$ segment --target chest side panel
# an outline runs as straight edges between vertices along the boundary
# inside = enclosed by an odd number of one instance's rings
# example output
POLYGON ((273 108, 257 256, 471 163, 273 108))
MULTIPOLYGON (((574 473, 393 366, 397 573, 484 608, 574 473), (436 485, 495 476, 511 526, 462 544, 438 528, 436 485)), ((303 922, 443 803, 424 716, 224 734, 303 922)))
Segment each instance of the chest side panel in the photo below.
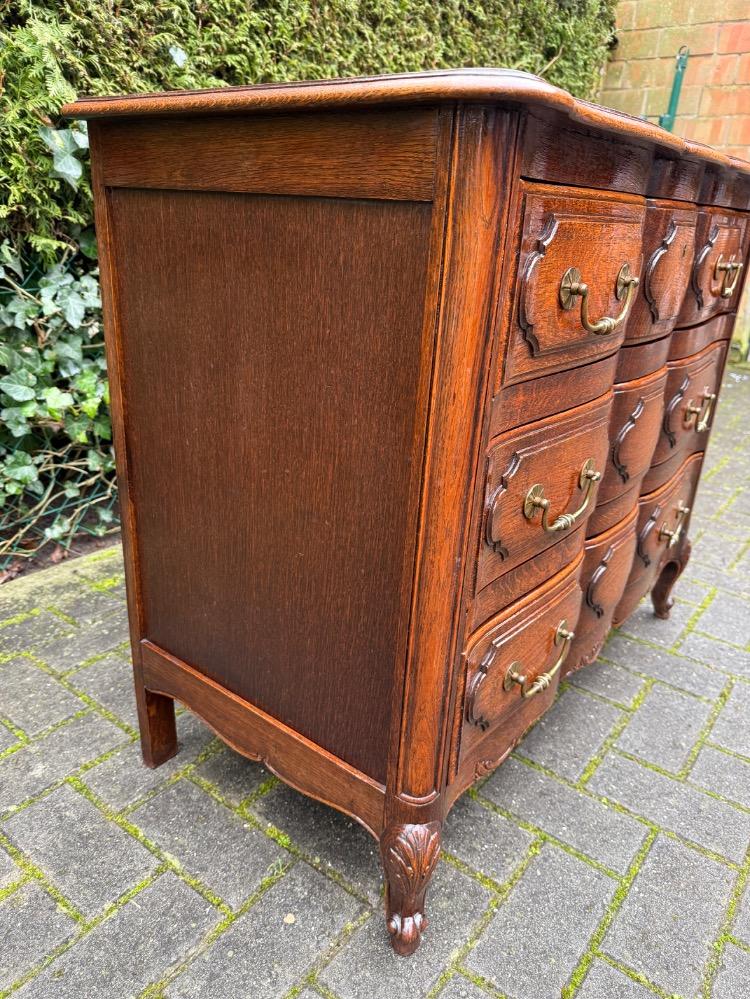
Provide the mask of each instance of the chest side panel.
POLYGON ((422 330, 431 208, 427 203, 114 188, 108 194, 115 257, 125 422, 145 637, 376 779, 384 780, 392 679, 403 627, 402 576, 412 533, 412 448, 418 421, 422 330))

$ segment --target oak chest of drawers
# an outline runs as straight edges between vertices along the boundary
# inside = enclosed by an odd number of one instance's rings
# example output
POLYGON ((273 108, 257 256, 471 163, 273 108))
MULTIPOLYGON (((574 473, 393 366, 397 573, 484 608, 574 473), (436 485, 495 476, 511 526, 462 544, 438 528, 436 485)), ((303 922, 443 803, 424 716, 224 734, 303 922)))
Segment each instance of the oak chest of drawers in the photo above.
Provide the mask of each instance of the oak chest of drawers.
POLYGON ((671 588, 687 560, 690 513, 715 408, 750 243, 750 166, 636 120, 578 101, 540 80, 511 70, 467 70, 410 76, 78 101, 66 113, 89 119, 124 534, 136 690, 145 762, 156 767, 176 752, 174 698, 189 706, 235 749, 265 764, 294 787, 357 818, 380 842, 386 881, 386 924, 398 953, 412 953, 424 928, 424 894, 439 853, 441 823, 459 794, 498 765, 553 699, 562 674, 593 661, 606 636, 650 591, 658 617, 669 614, 671 588))

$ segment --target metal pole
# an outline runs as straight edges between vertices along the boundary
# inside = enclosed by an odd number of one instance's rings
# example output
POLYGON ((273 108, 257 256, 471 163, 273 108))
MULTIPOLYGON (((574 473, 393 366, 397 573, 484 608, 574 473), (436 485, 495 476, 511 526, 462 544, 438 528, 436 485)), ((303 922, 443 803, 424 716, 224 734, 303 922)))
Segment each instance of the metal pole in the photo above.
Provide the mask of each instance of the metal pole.
POLYGON ((673 130, 681 89, 682 83, 689 56, 689 48, 683 44, 678 51, 676 58, 675 72, 667 112, 659 117, 659 125, 669 131, 673 130))

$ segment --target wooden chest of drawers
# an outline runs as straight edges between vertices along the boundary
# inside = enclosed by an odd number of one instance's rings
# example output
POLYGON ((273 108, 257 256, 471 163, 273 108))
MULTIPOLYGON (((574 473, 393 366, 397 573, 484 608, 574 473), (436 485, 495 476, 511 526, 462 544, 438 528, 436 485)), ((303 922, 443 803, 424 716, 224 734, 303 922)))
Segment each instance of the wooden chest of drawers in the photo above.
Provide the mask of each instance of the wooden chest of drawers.
POLYGON ((468 70, 411 76, 78 101, 66 113, 89 119, 126 557, 136 690, 145 762, 156 767, 175 753, 174 698, 184 703, 238 751, 261 761, 291 785, 357 818, 380 842, 386 881, 387 926, 399 954, 415 950, 425 923, 423 898, 439 852, 441 823, 461 792, 498 765, 554 698, 561 674, 593 661, 612 623, 621 622, 650 590, 658 617, 669 614, 671 588, 689 556, 689 518, 715 408, 750 243, 750 166, 644 123, 579 101, 538 79, 512 71, 468 70))

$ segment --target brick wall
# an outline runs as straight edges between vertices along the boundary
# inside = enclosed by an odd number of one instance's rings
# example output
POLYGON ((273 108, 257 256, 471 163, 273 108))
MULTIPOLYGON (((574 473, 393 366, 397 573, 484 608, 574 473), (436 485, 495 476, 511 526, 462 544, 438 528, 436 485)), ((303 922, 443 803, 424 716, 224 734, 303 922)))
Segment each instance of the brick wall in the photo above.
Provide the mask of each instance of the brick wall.
MULTIPOLYGON (((681 136, 710 144, 738 157, 750 160, 750 0, 620 0, 617 10, 617 44, 607 67, 599 100, 602 104, 656 121, 667 109, 674 73, 676 52, 681 45, 687 45, 690 52, 673 131, 681 136)), ((737 333, 743 342, 743 354, 750 350, 750 280, 743 299, 737 333)))
POLYGON ((750 0, 621 0, 617 9, 617 44, 607 70, 600 98, 602 104, 656 120, 667 108, 673 78, 676 52, 681 45, 688 45, 690 52, 674 129, 676 134, 714 145, 740 157, 750 159, 750 0))

